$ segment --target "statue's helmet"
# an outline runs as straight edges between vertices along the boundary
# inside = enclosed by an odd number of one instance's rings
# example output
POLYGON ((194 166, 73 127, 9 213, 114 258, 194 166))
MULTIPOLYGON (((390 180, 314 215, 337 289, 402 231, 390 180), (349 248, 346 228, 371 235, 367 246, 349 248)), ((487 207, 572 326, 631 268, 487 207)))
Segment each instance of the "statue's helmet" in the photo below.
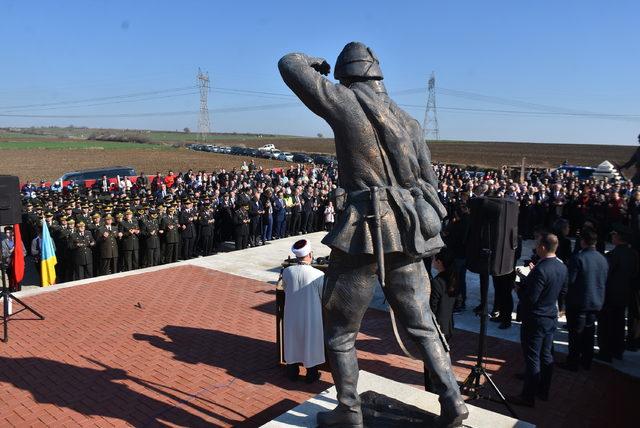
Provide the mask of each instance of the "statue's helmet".
POLYGON ((383 80, 383 75, 380 68, 378 59, 371 49, 362 43, 358 42, 349 42, 343 49, 339 55, 335 64, 334 75, 335 79, 342 80, 353 78, 361 79, 383 80))

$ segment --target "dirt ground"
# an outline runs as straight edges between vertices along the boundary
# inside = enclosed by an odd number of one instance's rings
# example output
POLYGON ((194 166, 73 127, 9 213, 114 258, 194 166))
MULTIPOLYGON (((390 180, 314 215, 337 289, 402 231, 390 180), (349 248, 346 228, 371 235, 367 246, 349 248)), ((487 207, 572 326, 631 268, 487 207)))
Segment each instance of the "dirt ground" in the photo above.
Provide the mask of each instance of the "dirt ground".
MULTIPOLYGON (((29 180, 53 180, 70 171, 111 166, 133 166, 138 173, 154 174, 158 171, 165 173, 170 169, 175 171, 200 170, 212 171, 221 168, 229 169, 241 166, 243 160, 249 161, 249 158, 192 151, 185 149, 159 150, 140 149, 110 150, 101 151, 93 150, 0 150, 0 174, 17 175, 22 182, 29 180)), ((256 164, 267 168, 285 166, 285 162, 274 161, 263 159, 255 159, 256 164)))
MULTIPOLYGON (((135 167, 138 172, 143 171, 148 174, 170 170, 185 171, 189 169, 210 171, 214 169, 239 167, 248 157, 224 155, 167 147, 166 142, 161 150, 150 149, 148 144, 142 145, 140 149, 97 150, 93 148, 81 149, 44 149, 40 148, 2 149, 0 141, 0 174, 18 175, 22 181, 29 180, 54 179, 66 172, 83 169, 121 165, 135 167)), ((615 163, 623 163, 634 153, 636 146, 513 143, 501 142, 463 142, 441 141, 429 143, 434 161, 462 165, 471 165, 483 168, 495 168, 503 165, 518 166, 525 156, 525 166, 556 167, 566 160, 573 165, 596 166, 605 159, 615 163)), ((334 153, 333 140, 313 138, 284 138, 270 141, 283 151, 315 153, 334 153)), ((259 147, 263 142, 259 140, 220 139, 214 142, 218 145, 241 145, 249 147, 259 147)), ((256 163, 266 168, 288 165, 284 162, 256 159, 256 163)))

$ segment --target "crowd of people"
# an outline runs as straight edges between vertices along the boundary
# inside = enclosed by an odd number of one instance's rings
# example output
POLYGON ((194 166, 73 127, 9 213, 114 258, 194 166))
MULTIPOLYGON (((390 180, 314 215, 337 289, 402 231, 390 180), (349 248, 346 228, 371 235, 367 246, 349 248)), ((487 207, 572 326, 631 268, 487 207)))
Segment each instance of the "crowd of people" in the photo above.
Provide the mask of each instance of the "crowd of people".
POLYGON ((533 406, 536 399, 547 400, 549 392, 553 362, 553 341, 558 317, 566 316, 569 341, 569 354, 560 367, 572 371, 589 370, 593 357, 608 362, 622 358, 625 351, 637 351, 640 344, 640 279, 639 275, 640 227, 640 188, 633 181, 581 179, 573 174, 556 170, 529 170, 524 177, 514 176, 507 168, 478 175, 449 165, 434 165, 440 184, 438 195, 450 214, 442 233, 447 248, 431 262, 438 273, 432 285, 432 308, 446 334, 451 335, 451 312, 465 310, 466 288, 465 279, 470 217, 469 200, 481 196, 509 198, 519 202, 518 227, 521 237, 516 259, 522 256, 526 269, 501 276, 493 276, 494 298, 490 320, 499 322, 502 329, 511 328, 514 307, 513 292, 517 292, 519 300, 516 319, 522 322, 521 339, 525 364, 523 394, 509 398, 512 403, 533 406), (522 239, 534 239, 533 254, 522 254, 522 239), (599 352, 594 356, 596 332, 599 352), (520 282, 516 285, 516 276, 520 276, 520 282))
MULTIPOLYGON (((104 176, 88 188, 75 183, 47 185, 43 180, 38 187, 30 181, 22 187, 23 211, 21 228, 25 251, 37 264, 39 253, 38 249, 43 219, 55 244, 57 282, 81 279, 210 255, 220 250, 228 249, 227 242, 234 242, 236 250, 263 245, 274 239, 331 229, 335 212, 329 195, 336 187, 338 172, 334 165, 306 167, 294 164, 287 169, 266 170, 252 161, 229 171, 223 169, 209 173, 189 171, 177 174, 171 171, 164 175, 158 172, 153 176, 124 177, 114 180, 104 176)), ((12 230, 6 230, 7 247, 12 243, 12 230)), ((8 247, 7 259, 11 258, 8 247)))

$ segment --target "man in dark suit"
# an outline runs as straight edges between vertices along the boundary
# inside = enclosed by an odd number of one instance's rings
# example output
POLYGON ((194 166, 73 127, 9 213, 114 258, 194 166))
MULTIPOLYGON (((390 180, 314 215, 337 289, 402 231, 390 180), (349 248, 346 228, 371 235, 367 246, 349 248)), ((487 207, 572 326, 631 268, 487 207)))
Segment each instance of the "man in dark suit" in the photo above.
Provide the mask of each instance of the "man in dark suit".
POLYGON ((569 266, 569 283, 566 301, 567 326, 569 333, 569 354, 565 363, 560 367, 576 372, 581 364, 587 371, 590 367, 593 356, 596 317, 603 307, 608 270, 608 263, 605 257, 596 250, 598 235, 595 230, 588 228, 581 231, 581 250, 572 257, 569 266))
POLYGON ((250 219, 249 244, 253 246, 257 246, 260 240, 261 236, 262 227, 261 226, 262 215, 264 214, 264 208, 260 199, 260 192, 255 192, 249 204, 249 210, 248 214, 250 219))
POLYGON ((558 245, 558 238, 555 234, 545 233, 537 240, 536 252, 540 260, 527 277, 521 276, 524 283, 518 290, 522 320, 521 335, 521 341, 525 362, 525 378, 522 392, 520 396, 510 397, 509 401, 520 405, 533 406, 536 398, 547 401, 552 376, 553 360, 552 348, 558 313, 557 302, 559 296, 567 291, 568 272, 566 266, 555 256, 558 245))
POLYGON ((625 313, 633 285, 637 279, 638 269, 638 253, 628 244, 632 231, 622 225, 616 224, 613 228, 611 235, 612 242, 616 247, 606 255, 609 267, 603 307, 598 317, 598 342, 600 350, 596 358, 611 363, 612 358, 621 359, 625 346, 625 313))
POLYGON ((304 192, 302 196, 302 211, 301 230, 303 234, 309 233, 313 231, 312 221, 313 211, 315 200, 311 187, 307 187, 304 192))
POLYGON ((283 196, 284 196, 282 190, 277 192, 277 196, 274 200, 274 211, 273 215, 274 229, 274 233, 275 237, 280 238, 285 237, 286 233, 286 205, 283 196))

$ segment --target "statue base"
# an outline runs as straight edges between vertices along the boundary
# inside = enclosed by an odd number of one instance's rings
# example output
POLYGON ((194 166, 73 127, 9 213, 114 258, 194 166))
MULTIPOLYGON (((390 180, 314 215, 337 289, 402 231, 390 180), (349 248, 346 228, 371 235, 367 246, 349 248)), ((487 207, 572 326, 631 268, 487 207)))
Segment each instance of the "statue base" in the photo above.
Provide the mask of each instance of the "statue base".
MULTIPOLYGON (((358 390, 361 395, 364 421, 365 427, 425 427, 434 426, 434 418, 439 414, 440 408, 437 395, 425 391, 409 385, 404 384, 360 370, 359 376, 358 390)), ((310 399, 263 426, 268 428, 299 427, 316 427, 316 416, 318 412, 333 409, 337 404, 335 386, 310 399)), ((470 413, 468 419, 464 421, 464 427, 483 428, 534 428, 532 424, 471 405, 467 405, 470 413)))

